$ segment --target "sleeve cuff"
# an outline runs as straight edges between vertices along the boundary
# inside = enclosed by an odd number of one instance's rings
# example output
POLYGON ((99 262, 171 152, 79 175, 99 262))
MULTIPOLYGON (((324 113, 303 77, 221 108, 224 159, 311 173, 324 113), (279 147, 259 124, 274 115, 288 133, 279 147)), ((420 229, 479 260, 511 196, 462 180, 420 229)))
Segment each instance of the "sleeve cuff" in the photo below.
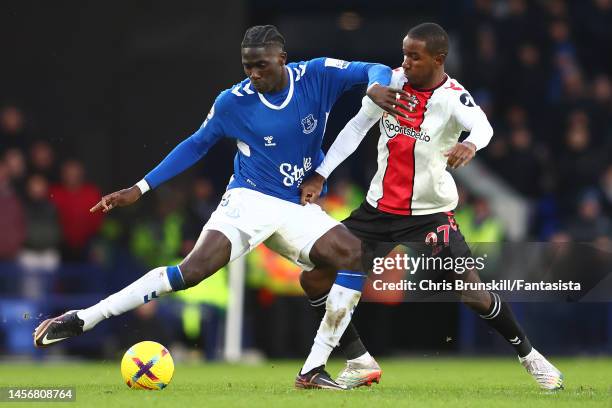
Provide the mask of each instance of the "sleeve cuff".
POLYGON ((146 192, 150 190, 150 187, 146 180, 144 178, 137 183, 136 182, 136 186, 140 189, 141 193, 141 194, 145 194, 146 192))
POLYGON ((316 169, 314 171, 323 177, 327 180, 329 176, 330 172, 321 165, 316 169))

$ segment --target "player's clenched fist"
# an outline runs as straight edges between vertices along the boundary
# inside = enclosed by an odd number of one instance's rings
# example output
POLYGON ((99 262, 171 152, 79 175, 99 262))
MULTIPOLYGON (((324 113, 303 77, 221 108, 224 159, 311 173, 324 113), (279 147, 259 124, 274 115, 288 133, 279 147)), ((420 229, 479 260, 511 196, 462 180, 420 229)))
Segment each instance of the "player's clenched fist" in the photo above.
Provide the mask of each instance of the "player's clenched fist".
POLYGON ((455 169, 462 166, 466 165, 475 155, 477 149, 475 145, 470 142, 465 141, 461 143, 458 143, 443 155, 448 158, 447 163, 451 168, 455 169))
POLYGON ((142 194, 140 189, 136 186, 127 189, 123 189, 105 196, 93 207, 90 210, 92 213, 100 210, 104 213, 108 212, 112 209, 116 207, 121 207, 129 205, 133 203, 139 199, 142 194))
POLYGON ((318 173, 314 172, 311 176, 304 180, 300 186, 301 194, 301 204, 304 205, 307 203, 314 203, 319 197, 323 188, 326 179, 318 173))

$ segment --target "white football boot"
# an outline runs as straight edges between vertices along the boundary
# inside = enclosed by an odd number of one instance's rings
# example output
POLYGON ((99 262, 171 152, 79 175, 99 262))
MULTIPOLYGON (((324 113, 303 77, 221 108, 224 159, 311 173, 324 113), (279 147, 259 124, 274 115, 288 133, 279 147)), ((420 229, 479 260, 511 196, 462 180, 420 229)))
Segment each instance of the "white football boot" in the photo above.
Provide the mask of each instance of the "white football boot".
POLYGON ((524 366, 528 373, 532 376, 542 389, 551 390, 556 390, 563 389, 563 383, 564 381, 562 373, 534 348, 532 350, 526 357, 519 357, 520 363, 524 366))
POLYGON ((353 360, 347 360, 345 368, 341 371, 336 379, 337 383, 344 386, 349 389, 364 386, 371 386, 372 383, 379 383, 380 379, 382 375, 382 371, 380 367, 373 357, 368 353, 367 353, 353 360))

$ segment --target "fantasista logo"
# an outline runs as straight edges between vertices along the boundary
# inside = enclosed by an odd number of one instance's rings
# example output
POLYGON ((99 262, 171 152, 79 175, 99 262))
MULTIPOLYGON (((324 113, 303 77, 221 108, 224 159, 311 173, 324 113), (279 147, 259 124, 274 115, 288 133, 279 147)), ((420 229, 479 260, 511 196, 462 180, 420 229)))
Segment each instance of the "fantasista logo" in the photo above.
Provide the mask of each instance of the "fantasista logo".
POLYGON ((431 140, 430 136, 423 130, 417 130, 409 126, 401 125, 395 117, 395 116, 385 113, 382 118, 381 121, 385 134, 389 139, 393 138, 400 134, 422 141, 427 142, 431 140))

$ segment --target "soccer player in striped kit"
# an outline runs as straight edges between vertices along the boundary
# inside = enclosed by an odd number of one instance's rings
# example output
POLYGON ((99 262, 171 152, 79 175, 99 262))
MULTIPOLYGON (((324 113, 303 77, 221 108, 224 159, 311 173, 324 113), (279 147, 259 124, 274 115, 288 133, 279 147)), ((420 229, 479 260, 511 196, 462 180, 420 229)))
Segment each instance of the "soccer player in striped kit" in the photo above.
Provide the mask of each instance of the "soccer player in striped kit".
MULTIPOLYGON (((408 92, 408 109, 400 108, 408 117, 402 117, 384 112, 365 97, 361 109, 339 134, 322 163, 302 185, 302 202, 307 203, 316 200, 328 175, 355 150, 370 128, 379 121, 378 169, 373 178, 365 202, 342 222, 362 241, 364 249, 372 257, 384 256, 395 246, 388 243, 415 243, 419 250, 427 250, 431 256, 467 257, 472 254, 454 219, 453 213, 458 201, 458 193, 453 179, 446 167, 457 168, 468 164, 478 150, 489 144, 493 131, 483 111, 475 103, 468 91, 457 81, 445 73, 444 65, 449 46, 447 33, 438 24, 424 23, 411 29, 403 41, 404 60, 401 67, 394 70, 390 86, 408 92), (471 134, 462 143, 457 142, 462 131, 467 131, 471 134)), ((558 389, 563 387, 563 375, 533 347, 505 301, 497 293, 485 291, 464 291, 459 294, 461 301, 488 322, 515 350, 521 363, 543 389, 558 389)), ((363 345, 354 327, 350 325, 339 342, 349 353, 349 360, 336 381, 349 387, 363 385, 370 378, 380 378, 381 370, 363 345)), ((330 286, 329 273, 316 270, 302 275, 302 285, 309 294, 317 293, 310 303, 320 311, 330 286)), ((454 279, 479 282, 479 276, 473 270, 463 274, 452 273, 454 279)))

